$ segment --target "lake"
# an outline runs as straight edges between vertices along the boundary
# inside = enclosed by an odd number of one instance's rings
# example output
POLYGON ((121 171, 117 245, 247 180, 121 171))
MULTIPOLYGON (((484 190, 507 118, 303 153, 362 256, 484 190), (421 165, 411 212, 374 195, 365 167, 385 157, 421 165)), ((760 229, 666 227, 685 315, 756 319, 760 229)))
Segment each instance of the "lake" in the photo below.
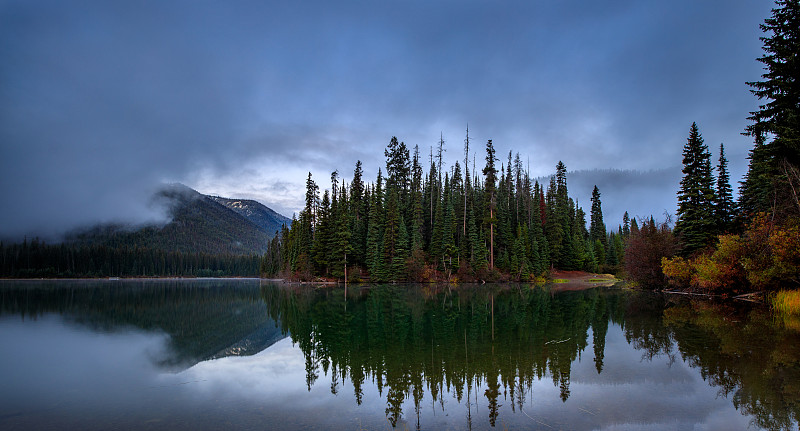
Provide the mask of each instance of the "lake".
POLYGON ((800 416, 800 322, 776 320, 765 307, 611 288, 556 292, 550 288, 521 284, 472 286, 380 285, 340 287, 313 288, 255 280, 80 280, 71 281, 0 281, 0 430, 75 429, 281 429, 385 429, 698 430, 797 429, 800 416))

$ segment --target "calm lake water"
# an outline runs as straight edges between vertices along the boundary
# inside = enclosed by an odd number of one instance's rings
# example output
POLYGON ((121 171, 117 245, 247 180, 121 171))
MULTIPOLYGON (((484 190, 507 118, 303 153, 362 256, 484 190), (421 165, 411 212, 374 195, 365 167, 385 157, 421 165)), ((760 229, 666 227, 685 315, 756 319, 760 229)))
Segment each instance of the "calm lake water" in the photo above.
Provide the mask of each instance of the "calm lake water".
POLYGON ((327 288, 293 287, 256 280, 147 281, 0 281, 0 430, 70 429, 329 429, 358 430, 389 429, 694 430, 798 429, 800 409, 800 323, 775 321, 765 308, 606 288, 556 294, 547 288, 516 285, 441 287, 392 285, 348 288, 327 288))

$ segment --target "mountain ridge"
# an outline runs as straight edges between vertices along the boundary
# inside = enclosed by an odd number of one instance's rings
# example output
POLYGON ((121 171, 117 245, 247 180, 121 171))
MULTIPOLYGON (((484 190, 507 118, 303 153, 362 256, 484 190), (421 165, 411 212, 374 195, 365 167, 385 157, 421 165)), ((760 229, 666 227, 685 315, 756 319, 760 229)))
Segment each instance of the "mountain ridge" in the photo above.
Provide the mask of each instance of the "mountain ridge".
POLYGON ((118 224, 102 224, 68 234, 66 242, 102 245, 113 248, 122 247, 139 247, 184 252, 199 252, 211 254, 261 254, 265 252, 271 239, 277 234, 282 224, 292 221, 256 201, 205 195, 180 183, 167 184, 152 197, 153 204, 164 208, 168 217, 166 223, 141 226, 133 226, 118 224))

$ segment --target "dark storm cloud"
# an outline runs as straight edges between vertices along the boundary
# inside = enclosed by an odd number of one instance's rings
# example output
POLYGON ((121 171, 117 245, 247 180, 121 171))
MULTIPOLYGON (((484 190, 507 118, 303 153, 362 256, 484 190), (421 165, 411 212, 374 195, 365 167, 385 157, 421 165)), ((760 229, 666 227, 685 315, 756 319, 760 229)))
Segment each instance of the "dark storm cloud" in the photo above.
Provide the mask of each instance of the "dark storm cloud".
POLYGON ((448 143, 448 161, 459 159, 466 123, 470 123, 473 148, 480 151, 486 139, 494 139, 500 156, 514 149, 530 162, 535 175, 549 174, 560 158, 571 169, 605 168, 650 169, 680 164, 680 149, 694 120, 712 148, 724 141, 733 167, 751 145, 739 134, 756 103, 743 81, 758 79, 760 47, 758 25, 768 14, 769 4, 724 1, 651 3, 621 0, 601 3, 585 1, 533 2, 263 2, 205 3, 200 2, 8 1, 0 4, 0 141, 2 151, 0 192, 9 203, 0 215, 1 235, 48 232, 100 220, 143 220, 160 215, 145 205, 150 192, 162 181, 183 181, 208 193, 221 193, 223 181, 258 181, 248 170, 263 169, 266 184, 241 183, 238 191, 293 211, 288 194, 278 196, 274 184, 289 183, 301 188, 308 170, 325 186, 330 172, 337 169, 349 180, 356 159, 364 160, 366 177, 373 179, 391 135, 426 154, 442 132, 448 143))

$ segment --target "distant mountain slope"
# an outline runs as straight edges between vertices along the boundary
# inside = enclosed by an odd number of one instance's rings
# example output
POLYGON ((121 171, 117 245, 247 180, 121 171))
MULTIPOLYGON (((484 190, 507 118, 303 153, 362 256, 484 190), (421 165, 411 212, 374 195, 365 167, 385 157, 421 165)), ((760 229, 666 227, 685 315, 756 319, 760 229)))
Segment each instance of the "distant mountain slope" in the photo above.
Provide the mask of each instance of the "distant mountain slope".
POLYGON ((256 201, 243 199, 234 199, 215 196, 210 196, 214 201, 225 206, 243 216, 258 226, 271 235, 273 235, 281 229, 284 224, 289 225, 292 219, 279 214, 271 209, 256 201))
MULTIPOLYGON (((218 201, 227 199, 207 196, 181 184, 173 184, 167 186, 154 196, 154 202, 166 208, 171 221, 159 226, 134 227, 118 225, 100 225, 68 237, 69 241, 106 245, 110 247, 143 247, 185 252, 200 252, 212 254, 259 254, 265 251, 269 242, 275 234, 275 230, 268 230, 268 217, 274 211, 251 200, 238 211, 218 201), (241 213, 250 209, 252 220, 241 213), (261 224, 253 220, 260 220, 260 218, 267 220, 261 224)), ((235 203, 242 201, 228 200, 235 203)))

